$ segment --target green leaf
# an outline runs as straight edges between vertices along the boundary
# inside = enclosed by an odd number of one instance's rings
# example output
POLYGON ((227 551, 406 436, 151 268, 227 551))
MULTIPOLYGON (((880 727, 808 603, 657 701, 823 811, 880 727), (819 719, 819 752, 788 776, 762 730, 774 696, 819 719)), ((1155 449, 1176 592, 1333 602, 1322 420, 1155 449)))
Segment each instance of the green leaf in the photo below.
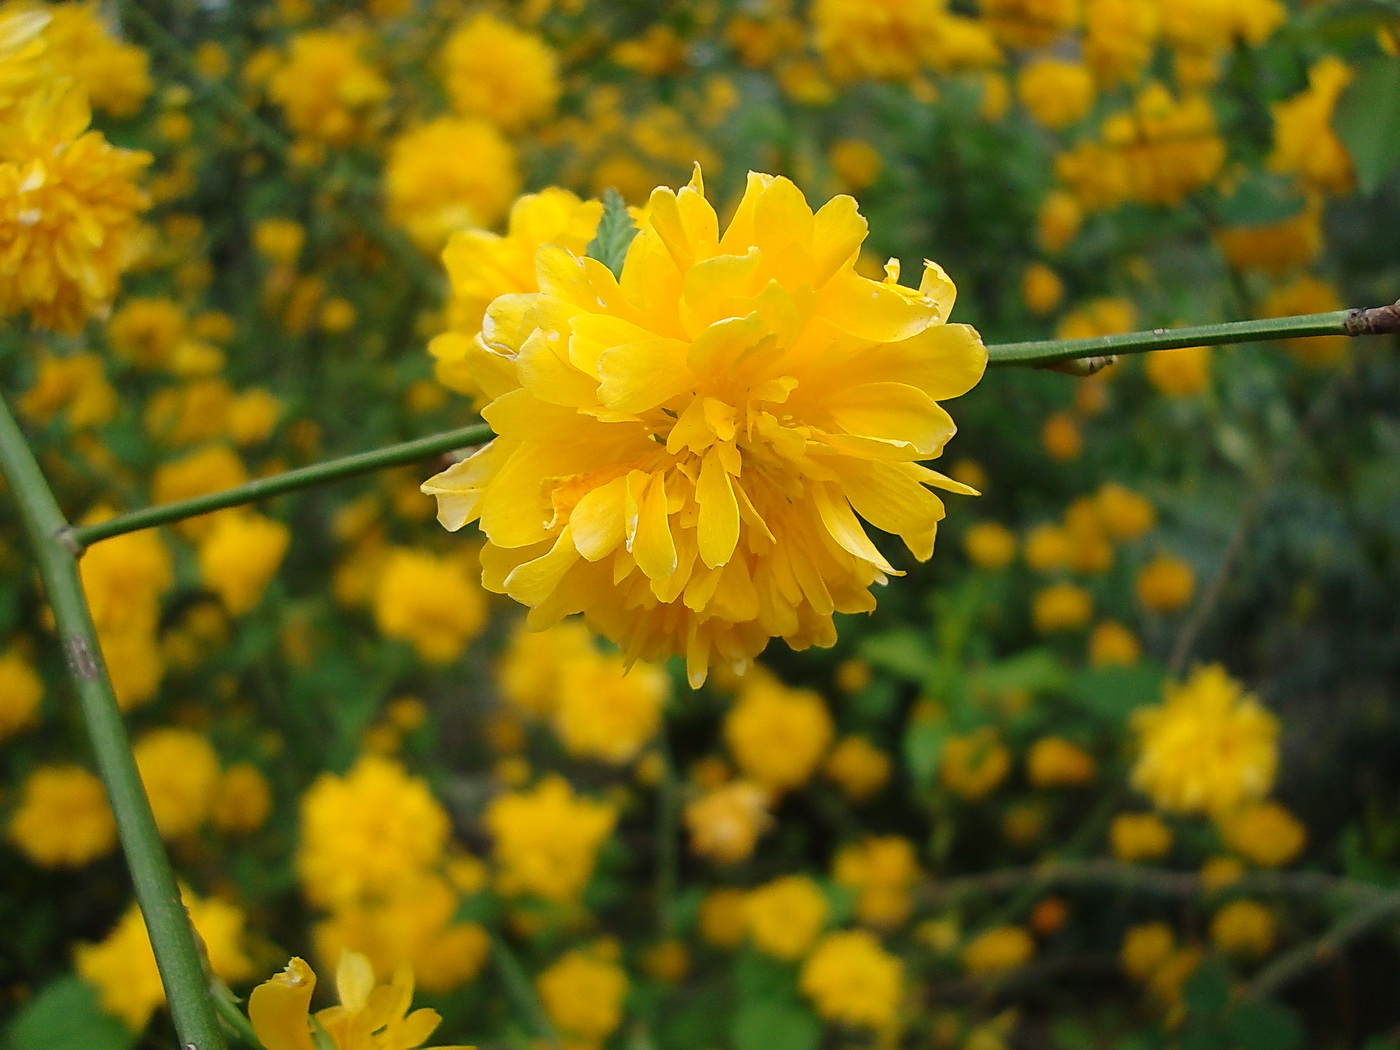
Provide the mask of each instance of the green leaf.
POLYGON ((25 1007, 9 1027, 2 1042, 10 1050, 73 1050, 76 1046, 88 1050, 127 1050, 136 1043, 140 1034, 127 1028, 122 1022, 100 1010, 96 989, 78 976, 68 976, 47 985, 25 1007))
POLYGON ((1020 653, 1008 659, 979 668, 970 675, 970 688, 975 695, 1001 696, 1014 691, 1025 691, 1033 694, 1063 688, 1066 680, 1065 670, 1060 660, 1049 649, 1032 649, 1020 653))
POLYGON ((1131 667, 1107 667, 1091 670, 1075 675, 1068 683, 1066 691, 1071 700, 1090 713, 1116 721, 1125 721, 1131 712, 1141 706, 1161 702, 1163 673, 1159 667, 1145 661, 1131 667))
POLYGON ((1223 964, 1217 959, 1209 959, 1193 973, 1184 986, 1183 997, 1190 1015, 1195 1018, 1209 1018, 1222 1014, 1230 1001, 1230 977, 1223 964))
POLYGON ((1290 1012, 1277 1004, 1266 1002, 1245 1002, 1236 1007, 1231 1014, 1227 1026, 1234 1045, 1239 1050, 1297 1050, 1303 1039, 1302 1030, 1290 1012))
POLYGON ((1400 168, 1400 136, 1395 132, 1400 125, 1400 58, 1377 58, 1364 66, 1339 99, 1333 117, 1333 128, 1352 156, 1360 189, 1366 195, 1372 195, 1387 177, 1400 168))
POLYGON ((603 195, 604 210, 594 237, 587 246, 587 256, 603 263, 615 276, 620 278, 627 251, 638 230, 621 195, 615 188, 609 187, 603 195))
POLYGON ((731 1039, 736 1050, 816 1050, 821 1036, 821 1024, 808 1008, 794 1003, 760 1001, 741 1006, 734 1016, 731 1028, 731 1039))
POLYGON ((862 639, 859 648, 861 656, 871 664, 901 678, 921 682, 930 674, 936 662, 931 640, 923 633, 910 628, 899 628, 862 639))
POLYGON ((1276 223, 1292 217, 1302 211, 1306 202, 1293 179, 1264 171, 1249 173, 1235 185, 1231 194, 1219 202, 1219 218, 1228 226, 1255 226, 1276 223))
POLYGON ((931 722, 917 722, 909 727, 903 737, 903 748, 905 764, 914 783, 921 787, 929 786, 937 774, 948 729, 944 724, 931 722))
POLYGON ((747 1001, 759 1001, 792 1000, 796 994, 796 972, 793 966, 765 956, 751 947, 741 953, 735 965, 734 976, 740 998, 747 1001))

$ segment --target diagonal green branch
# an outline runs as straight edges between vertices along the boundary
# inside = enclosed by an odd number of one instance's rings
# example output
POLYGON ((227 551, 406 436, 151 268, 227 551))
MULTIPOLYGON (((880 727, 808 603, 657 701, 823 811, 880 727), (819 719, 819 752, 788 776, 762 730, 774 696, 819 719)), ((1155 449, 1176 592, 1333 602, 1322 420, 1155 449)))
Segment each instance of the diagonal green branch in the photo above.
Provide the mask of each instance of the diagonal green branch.
POLYGON ((314 464, 252 481, 232 488, 188 499, 141 509, 89 525, 71 527, 65 535, 78 551, 99 540, 269 498, 274 496, 421 460, 427 457, 480 443, 493 437, 489 427, 483 423, 314 464))
POLYGON ((200 949, 139 777, 124 724, 107 673, 77 569, 76 550, 54 496, 9 408, 0 400, 0 467, 19 506, 22 523, 34 550, 39 572, 52 611, 98 769, 107 791, 134 886, 181 1043, 192 1050, 223 1050, 225 1042, 215 1017, 200 949))

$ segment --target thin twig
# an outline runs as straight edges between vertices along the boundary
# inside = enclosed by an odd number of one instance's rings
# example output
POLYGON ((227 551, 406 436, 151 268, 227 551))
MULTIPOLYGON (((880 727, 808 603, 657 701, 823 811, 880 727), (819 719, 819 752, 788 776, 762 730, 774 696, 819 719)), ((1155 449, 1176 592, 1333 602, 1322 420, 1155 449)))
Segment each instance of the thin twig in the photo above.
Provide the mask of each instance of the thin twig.
POLYGON ((1360 904, 1319 938, 1283 954, 1257 974, 1243 994, 1249 999, 1262 999, 1274 993, 1315 966, 1333 959, 1350 943, 1383 924, 1400 920, 1400 891, 1376 895, 1360 904))

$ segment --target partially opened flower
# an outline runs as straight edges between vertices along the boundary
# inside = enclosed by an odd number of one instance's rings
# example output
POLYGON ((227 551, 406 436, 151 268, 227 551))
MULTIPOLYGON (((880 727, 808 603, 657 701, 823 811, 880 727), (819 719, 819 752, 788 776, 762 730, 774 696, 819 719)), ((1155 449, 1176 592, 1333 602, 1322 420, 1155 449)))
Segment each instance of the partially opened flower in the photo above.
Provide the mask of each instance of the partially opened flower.
POLYGON ((713 661, 743 666, 777 636, 798 649, 835 642, 834 613, 873 610, 870 586, 896 572, 859 520, 901 537, 917 558, 929 558, 944 505, 929 487, 973 492, 919 463, 940 454, 956 428, 938 401, 965 393, 982 377, 987 352, 971 326, 946 324, 956 290, 939 266, 927 262, 919 290, 902 287, 893 261, 883 282, 860 277, 853 267, 868 228, 851 197, 836 196, 815 214, 788 179, 753 173, 732 222, 722 235, 697 171, 688 187, 653 191, 645 224, 629 248, 618 279, 604 264, 550 244, 536 256, 540 292, 500 296, 488 309, 481 337, 486 351, 470 363, 490 402, 483 414, 499 437, 423 485, 438 501, 440 522, 454 530, 478 518, 488 541, 482 552, 484 584, 529 606, 535 628, 577 611, 634 659, 685 653, 692 685, 701 683, 713 661))

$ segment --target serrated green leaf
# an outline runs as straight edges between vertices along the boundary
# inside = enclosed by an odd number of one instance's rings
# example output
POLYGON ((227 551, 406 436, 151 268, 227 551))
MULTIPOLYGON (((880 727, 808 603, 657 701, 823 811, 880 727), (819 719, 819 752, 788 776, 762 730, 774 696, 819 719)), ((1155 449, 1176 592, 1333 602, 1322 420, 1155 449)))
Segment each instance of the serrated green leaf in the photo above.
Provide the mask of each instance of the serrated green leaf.
POLYGON ((816 1050, 821 1036, 821 1024, 811 1011, 804 1006, 794 1003, 759 1001, 742 1006, 735 1014, 731 1026, 731 1039, 736 1050, 816 1050))
POLYGON ((1389 176, 1400 169, 1400 136, 1395 132, 1400 125, 1400 58, 1386 57, 1376 59, 1364 66, 1339 99, 1333 115, 1333 128, 1352 156, 1359 188, 1366 196, 1374 193, 1389 176))
POLYGON ((102 1011, 94 987, 75 975, 48 984, 30 1001, 9 1027, 2 1042, 8 1050, 72 1050, 78 1046, 86 1050, 129 1050, 140 1036, 118 1020, 102 1011))
POLYGON ((615 188, 609 187, 604 193, 602 198, 604 207, 595 236, 587 245, 587 256, 604 264, 615 276, 620 278, 628 248, 639 231, 634 222, 621 195, 615 188))

